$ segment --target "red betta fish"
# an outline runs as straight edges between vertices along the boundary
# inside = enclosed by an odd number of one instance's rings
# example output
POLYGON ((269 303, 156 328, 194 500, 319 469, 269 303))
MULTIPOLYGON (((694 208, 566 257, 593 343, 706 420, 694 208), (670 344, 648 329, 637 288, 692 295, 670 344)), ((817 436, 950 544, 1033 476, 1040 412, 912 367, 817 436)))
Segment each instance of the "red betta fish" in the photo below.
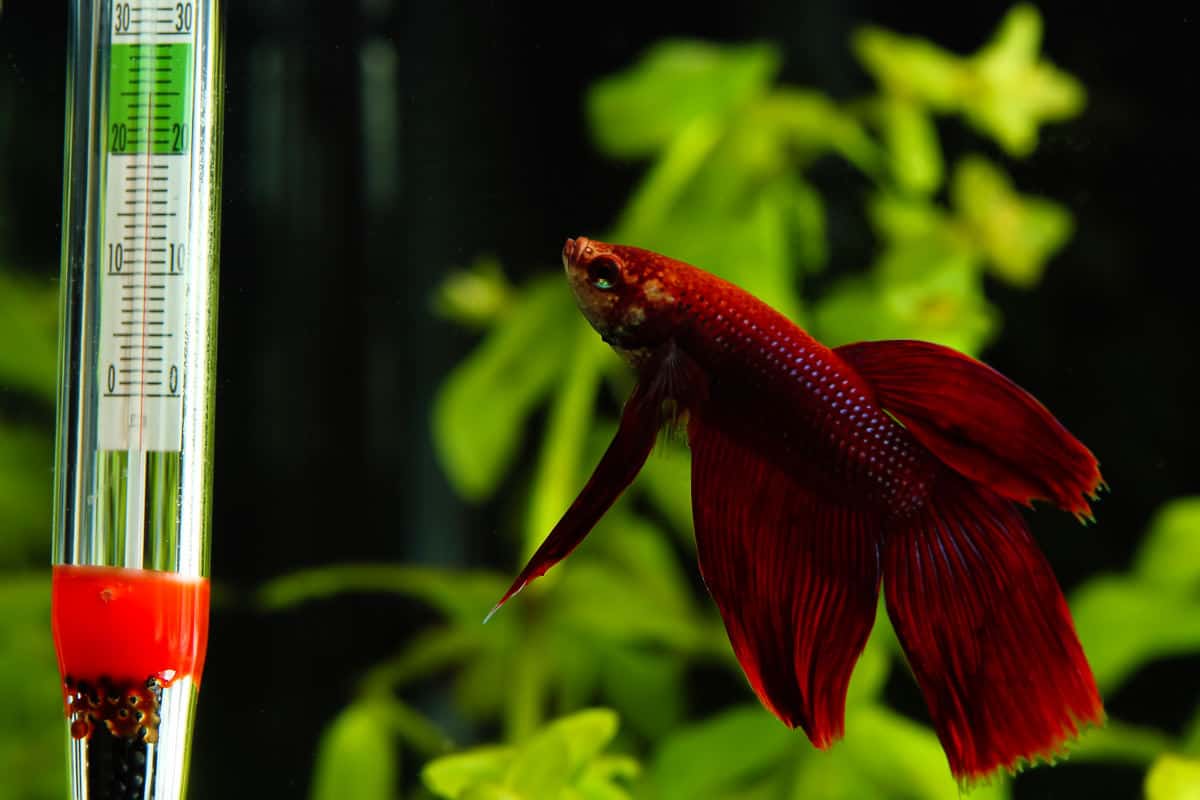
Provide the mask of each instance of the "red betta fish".
POLYGON ((684 422, 692 455, 692 497, 699 566, 746 676, 763 704, 790 727, 801 726, 816 747, 826 749, 843 734, 847 684, 873 624, 882 581, 888 612, 956 778, 965 782, 1056 755, 1084 726, 1103 722, 1102 703, 1057 582, 1016 505, 1042 499, 1086 519, 1102 481, 1095 457, 1032 396, 988 366, 946 347, 912 340, 862 342, 829 349, 748 292, 699 269, 646 250, 581 238, 567 241, 562 254, 566 277, 587 320, 639 375, 614 439, 585 486, 496 608, 574 549, 642 468, 663 423, 684 422))

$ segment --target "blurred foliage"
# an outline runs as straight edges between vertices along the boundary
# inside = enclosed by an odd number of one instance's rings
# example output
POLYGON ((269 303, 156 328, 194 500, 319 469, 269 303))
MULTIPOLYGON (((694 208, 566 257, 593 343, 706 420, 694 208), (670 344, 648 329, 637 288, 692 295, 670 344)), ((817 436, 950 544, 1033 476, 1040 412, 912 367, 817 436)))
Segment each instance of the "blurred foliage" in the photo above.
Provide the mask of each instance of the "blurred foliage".
POLYGON ((422 774, 423 782, 437 797, 455 800, 626 800, 631 796, 622 788, 622 782, 638 774, 638 763, 627 756, 602 754, 616 733, 618 725, 616 713, 605 709, 592 709, 579 712, 551 723, 517 746, 480 748, 435 760, 426 766, 422 774))
POLYGON ((7 568, 37 564, 42 565, 46 562, 47 538, 50 522, 52 483, 52 451, 48 431, 26 424, 12 424, 0 418, 0 517, 5 523, 4 535, 0 537, 0 565, 7 568))
POLYGON ((0 335, 5 343, 20 343, 16 348, 11 346, 0 348, 0 382, 6 389, 26 391, 41 397, 53 398, 55 392, 57 355, 56 342, 58 303, 57 284, 40 283, 0 270, 0 335))
POLYGON ((511 307, 513 300, 512 288, 505 278, 500 263, 493 258, 480 258, 468 269, 455 272, 444 280, 435 299, 434 309, 437 313, 468 327, 486 327, 492 324, 511 307))
POLYGON ((0 776, 0 800, 39 800, 43 798, 61 798, 66 784, 65 770, 66 760, 65 725, 62 696, 59 685, 57 663, 50 632, 50 587, 47 573, 15 571, 10 568, 0 575, 0 607, 5 611, 0 617, 0 685, 3 691, 3 723, 0 727, 0 776), (10 776, 23 776, 23 780, 12 780, 10 776))
MULTIPOLYGON (((599 788, 569 781, 627 781, 633 798, 727 797, 731 798, 842 797, 959 798, 933 731, 886 708, 881 695, 890 671, 904 662, 882 612, 855 671, 848 695, 845 740, 826 753, 817 751, 755 703, 728 709, 701 721, 686 720, 682 666, 700 659, 725 666, 733 679, 740 675, 715 615, 696 608, 664 537, 621 502, 603 521, 588 552, 573 557, 569 579, 512 606, 484 627, 479 616, 506 587, 508 576, 411 566, 353 565, 317 569, 280 578, 263 587, 258 598, 264 609, 280 609, 350 591, 385 591, 422 599, 445 619, 445 624, 414 638, 394 659, 380 664, 361 680, 359 698, 330 725, 318 756, 314 797, 382 797, 396 779, 395 743, 427 758, 452 747, 435 724, 397 699, 409 688, 435 675, 454 674, 456 708, 479 723, 503 717, 505 747, 486 746, 435 759, 422 774, 427 787, 440 797, 626 797, 624 784, 599 788), (572 759, 566 767, 547 741, 580 730, 563 720, 540 728, 542 711, 582 709, 595 696, 604 698, 628 720, 632 733, 621 744, 646 759, 640 776, 632 759, 605 760, 593 770, 572 759), (519 757, 529 747, 556 763, 549 776, 522 774, 536 759, 519 757), (529 785, 552 785, 559 794, 526 794, 529 785), (390 758, 365 776, 363 765, 390 758)), ((1200 652, 1194 605, 1200 601, 1200 560, 1193 543, 1200 530, 1200 497, 1170 502, 1153 520, 1130 572, 1096 576, 1070 597, 1079 633, 1104 693, 1111 694, 1141 665, 1166 655, 1200 652), (1188 564, 1163 563, 1169 554, 1182 555, 1188 564), (1114 602, 1106 596, 1112 586, 1125 593, 1114 602), (1162 591, 1128 603, 1142 591, 1162 591)), ((1070 747, 1073 759, 1155 767, 1146 780, 1159 797, 1184 797, 1190 757, 1200 757, 1200 711, 1180 735, 1110 719, 1105 727, 1088 731, 1070 747)), ((972 790, 973 798, 1007 798, 1008 782, 1000 778, 972 790)), ((616 731, 615 712, 607 722, 593 726, 616 731)))
POLYGON ((396 795, 398 784, 398 768, 389 716, 383 705, 363 700, 349 706, 328 726, 319 744, 311 794, 317 800, 386 800, 396 795))
POLYGON ((1076 80, 1040 57, 1042 25, 1039 13, 1029 5, 1018 5, 1004 18, 992 40, 973 56, 962 59, 928 42, 869 27, 857 32, 853 46, 862 64, 878 79, 887 94, 922 105, 929 113, 960 114, 981 133, 990 137, 1014 156, 1029 155, 1037 145, 1038 128, 1043 124, 1068 119, 1079 113, 1085 102, 1084 88, 1076 80))
POLYGON ((61 797, 66 783, 65 723, 55 654, 50 631, 50 591, 47 552, 53 478, 52 420, 56 377, 57 285, 0 268, 0 387, 7 398, 0 410, 0 593, 0 687, 3 693, 0 732, 0 776, 23 776, 21 780, 0 779, 0 800, 37 800, 61 797))
POLYGON ((1072 605, 1076 626, 1101 690, 1111 690, 1129 678, 1139 666, 1153 659, 1200 651, 1200 536, 1200 498, 1186 498, 1167 504, 1155 518, 1129 574, 1096 576, 1074 593, 1072 605))
MULTIPOLYGON (((331 722, 319 757, 314 797, 355 776, 394 746, 427 760, 418 795, 448 798, 956 798, 960 795, 932 729, 887 707, 882 694, 890 673, 905 664, 883 613, 850 683, 845 740, 823 754, 754 703, 712 605, 693 581, 689 462, 685 447, 667 440, 571 560, 533 584, 485 626, 479 621, 507 586, 512 574, 405 566, 333 566, 281 578, 263 587, 258 599, 272 609, 349 591, 393 591, 427 604, 441 619, 364 677, 347 711, 331 722), (748 702, 698 719, 687 675, 698 667, 719 675, 731 695, 741 690, 748 702), (404 706, 433 681, 451 680, 452 718, 443 709, 404 706), (447 754, 438 728, 460 730, 501 740, 447 754), (373 726, 391 732, 384 745, 365 734, 373 726), (396 707, 411 724, 394 725, 396 707)), ((612 158, 647 163, 645 174, 604 239, 638 244, 702 266, 751 290, 831 344, 867 338, 912 337, 933 340, 976 354, 1000 331, 1000 318, 983 293, 986 278, 1031 290, 1072 233, 1071 213, 1050 199, 1022 194, 1001 164, 976 153, 947 153, 938 126, 957 118, 1013 159, 1033 153, 1041 126, 1077 115, 1085 101, 1081 85, 1040 56, 1041 20, 1033 7, 1014 7, 979 53, 960 57, 926 41, 868 27, 854 34, 852 48, 879 88, 869 96, 846 101, 775 82, 782 55, 768 44, 721 46, 695 41, 662 41, 626 70, 597 81, 584 108, 598 149, 612 158), (822 293, 804 292, 810 276, 829 267, 828 206, 812 167, 832 159, 860 175, 865 212, 878 248, 871 264, 832 272, 822 293)), ((579 316, 557 269, 514 287, 493 258, 449 276, 433 302, 438 314, 482 333, 482 342, 446 377, 433 410, 433 434, 443 468, 464 499, 517 498, 521 511, 514 531, 514 567, 539 543, 577 493, 615 429, 607 411, 626 397, 633 378, 579 316)), ((1133 570, 1093 578, 1071 597, 1081 635, 1104 691, 1112 692, 1151 659, 1200 651, 1200 500, 1182 499, 1167 505, 1151 525, 1133 570)), ((1071 748, 1077 759, 1150 767, 1146 789, 1156 797, 1181 796, 1200 745, 1200 714, 1181 735, 1115 720, 1082 736, 1071 748)), ((398 755, 358 795, 372 798, 396 777, 398 755)), ((1008 798, 1011 784, 1001 775, 971 796, 1008 798)))
POLYGON ((52 283, 37 283, 0 268, 0 344, 0 387, 21 405, 40 409, 43 425, 35 425, 25 415, 19 420, 6 418, 0 410, 0 517, 4 522, 4 534, 0 539, 0 569, 44 565, 51 507, 52 465, 52 444, 49 424, 52 419, 56 376, 57 286, 52 283))
POLYGON ((1148 774, 1145 783, 1145 795, 1147 800, 1200 800, 1200 759, 1184 758, 1174 755, 1165 755, 1154 764, 1148 774))

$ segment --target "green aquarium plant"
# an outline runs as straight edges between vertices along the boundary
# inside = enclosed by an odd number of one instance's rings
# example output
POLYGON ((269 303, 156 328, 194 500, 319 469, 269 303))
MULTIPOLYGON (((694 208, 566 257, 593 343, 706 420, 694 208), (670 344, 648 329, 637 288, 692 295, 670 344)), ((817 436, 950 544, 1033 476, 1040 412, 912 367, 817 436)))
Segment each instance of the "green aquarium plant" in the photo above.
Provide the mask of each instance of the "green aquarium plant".
POLYGON ((0 702, 7 716, 0 732, 0 775, 30 775, 29 781, 0 780, 0 800, 59 798, 65 783, 66 756, 62 733, 62 699, 58 688, 57 663, 48 623, 50 612, 49 566, 45 557, 51 510, 56 329, 58 294, 56 283, 28 278, 21 271, 0 266, 0 344, 0 384, 15 402, 10 406, 28 410, 18 416, 0 410, 0 555, 0 669, 0 702))
POLYGON ((550 723, 517 746, 482 748, 441 758, 427 765, 422 773, 423 782, 436 796, 450 800, 469 800, 475 798, 567 797, 582 800, 627 800, 631 797, 620 781, 638 776, 640 766, 631 757, 602 753, 618 730, 617 714, 605 709, 582 710, 550 723))
MULTIPOLYGON (((502 735, 503 742, 449 752, 453 746, 447 735, 403 700, 406 688, 434 673, 458 672, 457 702, 461 713, 484 721, 514 707, 500 701, 472 707, 472 693, 568 709, 578 698, 530 697, 528 679, 503 669, 533 669, 557 654, 523 641, 508 646, 525 652, 523 661, 497 646, 490 650, 471 639, 469 625, 480 631, 478 607, 506 585, 506 577, 420 568, 352 565, 293 574, 264 586, 259 599, 268 608, 292 607, 343 592, 384 591, 422 598, 446 617, 445 627, 429 632, 363 677, 355 700, 329 725, 317 756, 312 797, 371 800, 394 797, 399 768, 397 748, 427 762, 421 772, 423 785, 434 797, 539 800, 546 798, 718 798, 888 797, 955 800, 961 796, 932 730, 890 709, 883 700, 883 688, 893 670, 902 667, 897 644, 881 616, 855 671, 847 702, 847 738, 826 753, 813 749, 803 737, 783 727, 746 692, 747 700, 701 719, 686 718, 678 707, 682 675, 648 670, 613 640, 603 640, 623 687, 596 682, 566 717, 502 735), (641 728, 614 739, 618 716, 614 709, 586 709, 588 696, 601 693, 641 728), (477 670, 485 657, 500 661, 482 687, 477 670), (623 755, 604 754, 606 744, 623 755)), ((1157 659, 1200 651, 1200 556, 1192 545, 1200 532, 1200 498, 1188 497, 1167 503, 1152 520, 1129 572, 1095 576, 1070 596, 1078 631, 1103 692, 1116 692, 1138 667, 1157 659)), ((1146 796, 1159 800, 1185 798, 1199 786, 1195 766, 1200 760, 1200 709, 1196 707, 1181 734, 1110 719, 1104 727, 1090 730, 1072 747, 1072 762, 1146 767, 1146 796)), ((536 672, 545 692, 591 675, 579 659, 536 672)), ((566 625, 549 646, 580 645, 598 630, 566 625)), ((973 798, 1008 798, 1011 786, 1001 777, 972 791, 973 798)), ((500 638, 540 632, 540 622, 511 620, 500 638)), ((585 572, 573 562, 561 589, 585 572)), ((596 617, 610 607, 592 598, 596 617)), ((599 647, 591 647, 584 658, 603 658, 599 647)), ((516 616, 505 612, 486 627, 516 616)), ((715 657, 697 653, 691 660, 715 657)))
MULTIPOLYGON (((1043 125, 1068 120, 1085 107, 1084 87, 1041 55, 1041 15, 1021 4, 1007 13, 990 41, 972 55, 953 54, 927 41, 869 27, 856 32, 850 46, 876 85, 865 97, 842 99, 776 81, 782 54, 769 44, 718 45, 695 41, 662 41, 627 69, 596 82, 583 108, 598 149, 613 159, 645 163, 645 173, 609 229, 583 232, 656 250, 702 266, 752 291, 830 344, 876 338, 921 338, 978 354, 1001 332, 1001 316, 984 295, 986 280, 1035 291, 1046 267, 1073 234, 1073 216, 1055 200, 1023 193, 1004 165, 1034 153, 1043 125), (831 268, 830 214, 818 167, 834 161, 856 176, 876 249, 869 263, 831 268), (974 150, 947 152, 939 130, 960 123, 978 136, 974 150)), ((314 796, 387 797, 400 765, 389 753, 425 762, 418 797, 854 797, 955 798, 960 796, 932 730, 887 706, 883 686, 904 661, 882 614, 852 681, 846 723, 854 734, 824 754, 781 726, 752 699, 711 604, 689 578, 692 542, 687 450, 668 440, 572 561, 541 580, 484 627, 480 623, 513 574, 410 566, 342 566, 285 576, 263 588, 259 599, 273 609, 353 590, 396 592, 425 602, 440 620, 364 677, 346 712, 333 721, 318 753, 314 796), (440 725, 417 710, 412 689, 433 676, 449 676, 455 719, 498 742, 453 753, 440 725), (687 681, 693 671, 720 676, 729 694, 745 700, 713 713, 699 710, 687 681), (373 726, 389 734, 386 749, 362 733, 373 726)), ((447 478, 466 501, 489 501, 502 491, 520 510, 510 524, 513 566, 523 562, 573 499, 613 429, 613 411, 628 394, 633 378, 579 316, 555 264, 522 285, 513 285, 495 260, 484 259, 447 278, 434 303, 439 314, 479 332, 482 341, 445 379, 432 412, 433 437, 447 478)), ((1151 525, 1138 564, 1127 574, 1095 577, 1071 596, 1080 634, 1103 690, 1112 692, 1140 665, 1163 655, 1200 652, 1195 574, 1200 557, 1184 546, 1178 563, 1163 564, 1162 542, 1200 531, 1194 500, 1181 499, 1151 525), (1178 610, 1171 624, 1146 623, 1164 606, 1178 610)), ((1196 720, 1182 736, 1112 720, 1077 742, 1075 759, 1151 767, 1147 789, 1167 793, 1188 780, 1198 741, 1196 720)), ((975 795, 1006 798, 1012 785, 1001 775, 975 795)))

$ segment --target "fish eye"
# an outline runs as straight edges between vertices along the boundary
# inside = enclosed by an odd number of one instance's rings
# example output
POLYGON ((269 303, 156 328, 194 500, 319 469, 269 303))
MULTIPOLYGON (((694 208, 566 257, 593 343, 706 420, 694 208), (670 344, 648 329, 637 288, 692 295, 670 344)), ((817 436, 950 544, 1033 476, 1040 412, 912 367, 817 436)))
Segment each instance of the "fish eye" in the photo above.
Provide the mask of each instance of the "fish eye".
POLYGON ((588 281, 594 287, 603 291, 612 290, 617 284, 619 276, 619 270, 615 262, 611 258, 600 257, 593 260, 588 267, 588 281))

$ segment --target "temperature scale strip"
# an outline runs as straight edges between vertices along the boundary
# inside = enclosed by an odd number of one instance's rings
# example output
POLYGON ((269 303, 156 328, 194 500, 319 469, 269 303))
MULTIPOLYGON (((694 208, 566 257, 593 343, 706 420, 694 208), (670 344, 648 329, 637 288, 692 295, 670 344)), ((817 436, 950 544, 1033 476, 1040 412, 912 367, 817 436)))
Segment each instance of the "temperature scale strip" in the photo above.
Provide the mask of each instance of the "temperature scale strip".
POLYGON ((106 450, 177 451, 181 448, 182 404, 186 367, 183 342, 190 201, 193 54, 195 47, 192 4, 147 1, 113 4, 105 150, 107 166, 99 363, 99 447, 106 450))

